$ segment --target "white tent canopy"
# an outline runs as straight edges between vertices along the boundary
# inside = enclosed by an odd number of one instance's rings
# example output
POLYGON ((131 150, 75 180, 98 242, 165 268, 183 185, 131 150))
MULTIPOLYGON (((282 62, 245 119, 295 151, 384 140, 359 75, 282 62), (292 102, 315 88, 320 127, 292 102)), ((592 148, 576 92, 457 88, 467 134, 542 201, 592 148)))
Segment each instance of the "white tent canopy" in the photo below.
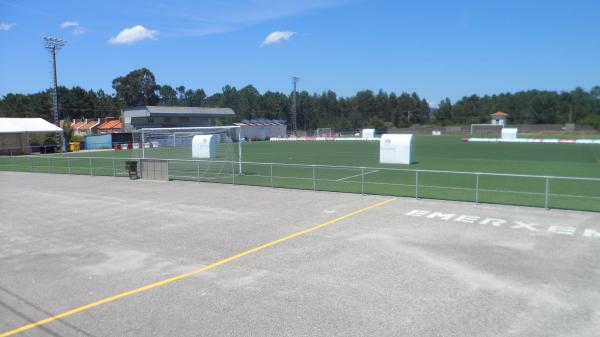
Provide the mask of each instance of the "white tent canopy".
POLYGON ((32 133, 55 132, 61 132, 62 129, 53 124, 52 124, 41 118, 0 118, 0 133, 32 133))

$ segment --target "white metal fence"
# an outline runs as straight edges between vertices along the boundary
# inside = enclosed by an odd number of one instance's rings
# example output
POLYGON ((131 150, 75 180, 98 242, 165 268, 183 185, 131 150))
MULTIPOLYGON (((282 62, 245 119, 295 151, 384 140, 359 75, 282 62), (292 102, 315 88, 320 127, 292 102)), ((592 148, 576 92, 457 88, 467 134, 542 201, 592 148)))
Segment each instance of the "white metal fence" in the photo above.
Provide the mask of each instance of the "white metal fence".
MULTIPOLYGON (((407 197, 467 201, 478 203, 492 203, 581 210, 600 211, 600 178, 547 176, 495 173, 469 172, 381 167, 366 167, 247 162, 230 161, 165 159, 169 162, 169 179, 182 180, 287 188, 401 196, 407 197)), ((83 174, 93 176, 128 176, 124 162, 138 159, 111 157, 92 157, 57 155, 17 156, 0 158, 0 171, 33 172, 63 174, 83 174)))

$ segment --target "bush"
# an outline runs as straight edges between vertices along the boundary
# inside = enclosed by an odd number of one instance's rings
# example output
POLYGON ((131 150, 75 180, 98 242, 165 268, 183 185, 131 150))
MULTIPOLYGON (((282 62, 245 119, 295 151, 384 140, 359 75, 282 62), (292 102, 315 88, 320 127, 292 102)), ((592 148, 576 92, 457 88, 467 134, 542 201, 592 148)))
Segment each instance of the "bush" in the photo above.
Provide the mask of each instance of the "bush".
POLYGON ((375 116, 368 119, 368 126, 377 130, 379 133, 387 131, 387 126, 386 128, 385 122, 382 118, 375 116))
POLYGON ((79 142, 83 143, 85 139, 83 136, 77 134, 73 134, 72 138, 71 136, 70 142, 79 142))
POLYGON ((585 124, 592 125, 596 130, 600 131, 600 116, 598 115, 589 115, 581 121, 585 124))

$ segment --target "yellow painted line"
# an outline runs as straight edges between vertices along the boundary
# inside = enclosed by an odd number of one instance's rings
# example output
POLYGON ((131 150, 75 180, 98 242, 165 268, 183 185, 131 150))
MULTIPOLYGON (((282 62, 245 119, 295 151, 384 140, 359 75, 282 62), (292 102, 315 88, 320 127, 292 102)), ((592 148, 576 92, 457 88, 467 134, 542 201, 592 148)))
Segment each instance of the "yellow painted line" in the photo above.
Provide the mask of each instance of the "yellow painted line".
POLYGON ((1 333, 0 337, 7 337, 66 317, 95 307, 107 303, 126 297, 170 283, 182 279, 198 274, 221 265, 238 259, 245 256, 286 241, 306 234, 349 218, 365 212, 374 208, 379 207, 398 199, 396 198, 390 198, 331 220, 310 228, 289 235, 229 257, 198 269, 169 278, 109 297, 79 307, 48 318, 1 333))

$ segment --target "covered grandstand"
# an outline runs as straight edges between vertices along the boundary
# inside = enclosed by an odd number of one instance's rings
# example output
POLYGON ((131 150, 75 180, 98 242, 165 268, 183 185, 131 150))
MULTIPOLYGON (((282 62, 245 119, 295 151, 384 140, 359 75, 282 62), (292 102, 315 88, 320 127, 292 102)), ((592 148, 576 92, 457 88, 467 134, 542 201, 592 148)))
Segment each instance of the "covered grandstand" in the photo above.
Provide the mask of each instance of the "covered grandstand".
POLYGON ((251 120, 245 119, 238 123, 233 124, 237 126, 240 126, 243 137, 247 140, 267 140, 271 138, 282 137, 286 137, 287 133, 287 127, 286 122, 282 120, 250 119, 251 120))
POLYGON ((233 117, 235 114, 233 110, 229 108, 186 107, 174 106, 140 106, 138 107, 125 108, 122 113, 123 115, 123 125, 125 130, 148 128, 164 128, 187 127, 200 127, 215 126, 215 119, 233 117))

